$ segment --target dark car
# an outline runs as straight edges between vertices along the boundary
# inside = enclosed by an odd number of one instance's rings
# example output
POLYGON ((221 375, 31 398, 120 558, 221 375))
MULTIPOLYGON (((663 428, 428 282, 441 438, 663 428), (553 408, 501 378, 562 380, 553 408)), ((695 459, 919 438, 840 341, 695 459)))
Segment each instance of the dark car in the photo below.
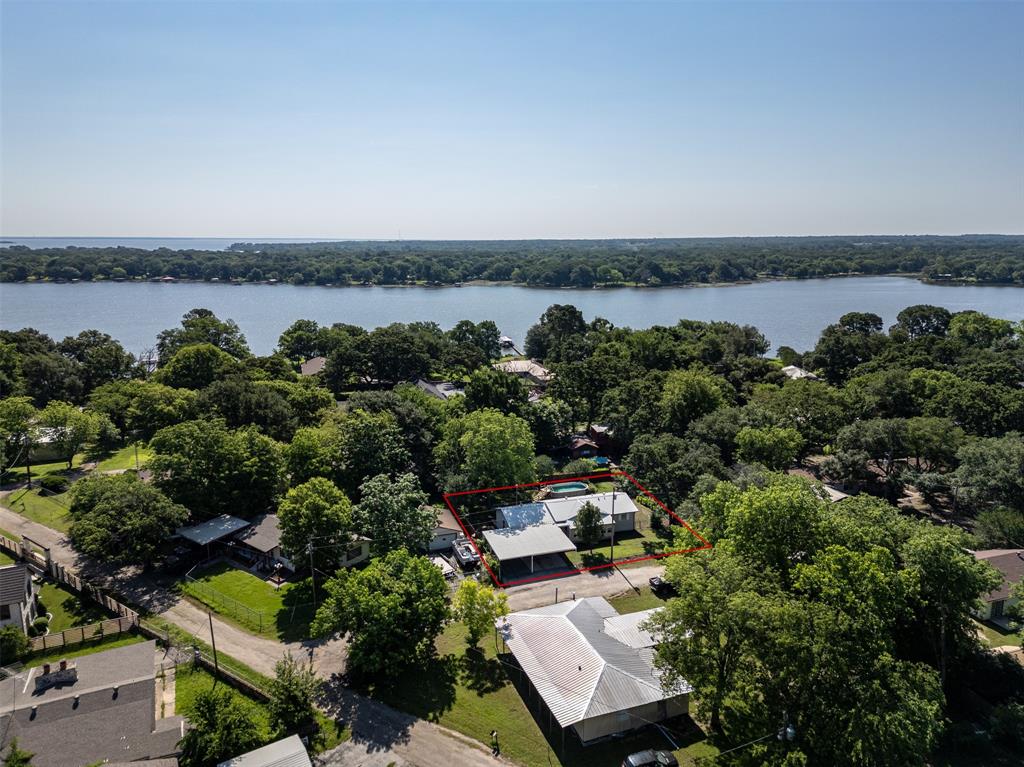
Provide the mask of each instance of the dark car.
POLYGON ((659 596, 665 597, 678 595, 674 586, 660 577, 655 576, 649 579, 649 584, 652 592, 659 596))
POLYGON ((652 749, 637 752, 626 757, 623 761, 621 767, 678 767, 678 762, 675 756, 671 752, 660 750, 656 751, 652 749))

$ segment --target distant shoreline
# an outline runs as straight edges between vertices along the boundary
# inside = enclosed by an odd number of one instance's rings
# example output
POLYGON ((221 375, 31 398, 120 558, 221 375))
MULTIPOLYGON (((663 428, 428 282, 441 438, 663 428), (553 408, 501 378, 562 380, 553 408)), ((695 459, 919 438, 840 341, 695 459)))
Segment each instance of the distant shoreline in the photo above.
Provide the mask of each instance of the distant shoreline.
POLYGON ((893 272, 876 274, 848 273, 802 277, 782 275, 768 275, 757 278, 732 281, 677 283, 659 285, 620 283, 586 286, 564 285, 543 285, 512 281, 484 280, 472 280, 459 283, 343 283, 315 284, 265 280, 261 281, 234 281, 179 278, 128 278, 120 279, 66 280, 46 278, 15 281, 0 281, 0 285, 47 285, 62 284, 71 285, 115 283, 136 285, 145 284, 181 285, 259 286, 268 287, 286 286, 308 288, 346 289, 351 288, 425 289, 429 290, 468 287, 514 287, 530 289, 575 291, 654 290, 734 287, 775 282, 795 282, 811 280, 831 280, 878 277, 890 277, 915 280, 927 285, 967 287, 971 286, 1024 288, 1023 284, 1002 282, 958 279, 938 280, 914 273, 893 272))

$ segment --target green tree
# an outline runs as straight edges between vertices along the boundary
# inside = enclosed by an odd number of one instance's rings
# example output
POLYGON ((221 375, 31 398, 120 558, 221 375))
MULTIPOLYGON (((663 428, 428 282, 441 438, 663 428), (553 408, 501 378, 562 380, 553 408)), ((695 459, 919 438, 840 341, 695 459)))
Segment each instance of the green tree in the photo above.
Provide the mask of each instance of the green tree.
POLYGON ((547 309, 536 324, 529 329, 525 341, 525 352, 529 357, 544 360, 561 358, 561 348, 574 337, 579 336, 586 332, 586 324, 582 314, 575 306, 554 304, 547 309))
POLYGON ((0 341, 0 399, 14 396, 20 392, 23 385, 21 366, 21 356, 14 344, 0 341))
POLYGON ((427 506, 427 495, 422 492, 414 474, 407 473, 393 479, 383 474, 367 479, 360 487, 360 502, 355 506, 353 515, 356 527, 360 533, 370 539, 371 552, 376 556, 383 556, 394 549, 405 548, 411 551, 423 550, 428 546, 437 523, 436 512, 427 506))
POLYGON ((244 704, 240 698, 225 689, 202 690, 196 694, 189 717, 189 728, 179 745, 182 751, 180 761, 184 767, 210 767, 230 758, 254 749, 262 744, 263 739, 250 707, 244 704))
POLYGON ((338 470, 337 483, 352 496, 356 495, 359 487, 366 478, 382 474, 393 476, 403 473, 410 468, 411 458, 398 422, 390 412, 371 413, 361 410, 353 410, 336 420, 338 446, 341 462, 338 470))
POLYGON ((294 732, 316 720, 316 702, 323 688, 322 681, 317 677, 310 664, 301 664, 292 655, 289 650, 275 665, 275 674, 268 686, 269 699, 267 705, 271 729, 281 737, 294 732))
POLYGON ((563 401, 552 397, 546 397, 528 405, 521 414, 528 423, 535 439, 536 448, 540 451, 553 451, 564 447, 573 429, 573 419, 571 407, 563 401))
POLYGON ((743 658, 745 644, 748 640, 743 613, 737 595, 752 591, 754 579, 744 562, 726 546, 709 550, 671 559, 666 567, 666 579, 675 587, 679 595, 651 618, 652 627, 662 639, 656 651, 655 664, 664 673, 663 684, 668 688, 685 681, 693 686, 699 710, 716 732, 722 731, 722 710, 726 700, 735 690, 735 673, 743 658))
MULTIPOLYGON (((29 397, 10 397, 0 400, 0 454, 0 474, 17 463, 24 463, 30 470, 30 455, 32 447, 37 438, 37 430, 35 426, 38 417, 38 413, 29 397)), ((28 477, 31 483, 31 472, 28 477)))
POLYGON ((596 505, 588 501, 581 506, 574 521, 574 533, 577 540, 584 546, 592 550, 595 544, 602 538, 603 530, 601 512, 596 505))
POLYGON ((997 588, 1001 581, 1001 575, 985 562, 977 560, 968 550, 969 536, 954 528, 923 525, 916 529, 913 536, 902 545, 901 553, 906 569, 912 573, 918 588, 914 611, 943 683, 945 684, 949 659, 961 649, 971 647, 976 640, 971 611, 981 596, 997 588))
POLYGON ((695 370, 672 371, 665 380, 661 401, 664 422, 668 430, 681 436, 691 422, 719 408, 725 401, 719 378, 707 373, 695 370))
POLYGON ((962 498, 967 504, 980 508, 996 504, 1024 512, 1024 437, 1018 434, 1010 434, 1000 438, 979 439, 964 445, 957 454, 959 465, 955 473, 963 490, 962 498))
POLYGON ((770 469, 781 470, 791 465, 799 454, 804 440, 796 429, 769 426, 761 428, 743 427, 736 436, 737 454, 741 461, 759 463, 770 469))
POLYGON ((122 345, 107 334, 94 330, 84 330, 75 337, 66 337, 58 346, 58 350, 67 357, 79 363, 79 373, 85 392, 90 392, 101 384, 129 378, 135 367, 135 359, 125 350, 122 345))
POLYGON ((980 512, 975 520, 974 532, 983 548, 1024 548, 1024 512, 1004 507, 995 507, 980 512))
POLYGON ((174 503, 157 489, 139 480, 133 472, 120 475, 88 477, 75 484, 71 489, 72 502, 70 507, 71 525, 68 536, 79 551, 95 558, 118 562, 144 564, 151 563, 160 547, 177 527, 184 525, 188 518, 188 510, 183 506, 174 503))
POLYGON ((927 336, 945 336, 951 320, 951 313, 944 308, 930 305, 915 305, 903 309, 897 316, 897 324, 890 329, 890 333, 897 329, 901 330, 906 333, 908 338, 912 340, 927 336))
POLYGON ((144 439, 149 439, 159 429, 192 419, 196 413, 196 393, 190 390, 175 388, 151 381, 130 380, 113 382, 99 386, 89 395, 89 409, 108 417, 123 434, 133 433, 144 439))
POLYGON ((366 568, 356 571, 342 571, 325 585, 327 597, 318 610, 311 628, 314 636, 325 637, 337 634, 346 635, 350 639, 348 669, 357 675, 394 678, 431 652, 436 638, 449 618, 448 587, 440 571, 429 559, 412 555, 400 548, 383 558, 372 560, 366 568))
POLYGON ((838 430, 848 419, 846 403, 842 395, 837 389, 822 382, 808 379, 788 380, 781 388, 764 386, 756 388, 752 395, 752 406, 766 411, 777 418, 779 423, 799 430, 808 447, 819 447, 830 443, 838 430))
MULTIPOLYGON (((215 381, 206 387, 198 396, 197 405, 200 412, 209 417, 222 418, 229 427, 236 428, 251 425, 259 427, 261 431, 276 439, 287 440, 292 436, 296 427, 295 413, 283 395, 261 382, 255 382, 241 375, 232 375, 226 379, 215 381)), ((189 347, 179 354, 183 354, 200 347, 189 347)))
POLYGON ((162 366, 181 349, 189 345, 200 344, 210 344, 237 359, 248 357, 250 353, 244 336, 235 322, 231 320, 221 321, 209 309, 197 308, 186 313, 182 318, 181 327, 162 331, 158 334, 157 351, 162 366))
POLYGON ((702 475, 722 476, 724 472, 717 447, 689 438, 679 437, 673 434, 644 434, 635 439, 623 460, 626 470, 634 476, 640 478, 648 489, 671 508, 677 508, 687 497, 702 475))
POLYGON ((521 379, 506 372, 489 367, 482 367, 472 373, 465 387, 465 404, 468 411, 490 408, 507 414, 513 413, 521 416, 527 404, 528 392, 521 379))
POLYGON ((39 423, 46 431, 47 435, 59 454, 67 463, 67 468, 71 469, 74 456, 88 444, 92 442, 98 437, 100 428, 100 419, 95 413, 81 410, 69 403, 58 401, 51 401, 39 414, 39 423))
POLYGON ((6 767, 31 767, 34 754, 18 747, 18 739, 16 737, 11 740, 6 754, 4 755, 3 762, 6 767))
POLYGON ((210 343, 189 344, 175 352, 173 356, 162 362, 162 366, 154 375, 154 381, 176 388, 201 389, 234 373, 238 372, 241 368, 237 359, 210 343))
POLYGON ((472 579, 466 579, 461 582, 452 599, 452 613, 454 618, 464 624, 467 630, 467 644, 474 648, 478 645, 485 634, 493 629, 497 620, 510 612, 505 593, 498 593, 491 587, 472 579))
POLYGON ((221 421, 189 421, 159 430, 149 443, 156 454, 150 462, 154 484, 176 502, 186 506, 202 520, 228 511, 236 515, 247 516, 264 512, 275 506, 284 483, 284 463, 281 445, 252 427, 229 431, 221 421))
POLYGON ((289 490, 278 509, 282 551, 296 563, 309 561, 307 546, 312 544, 314 566, 323 571, 334 572, 339 566, 346 548, 350 543, 354 526, 352 506, 347 496, 328 479, 315 477, 289 490))
POLYGON ((6 666, 25 657, 31 649, 31 643, 27 635, 16 626, 12 625, 0 626, 0 661, 6 666))
POLYGON ((436 447, 434 455, 439 477, 447 490, 501 486, 528 483, 535 479, 533 463, 534 453, 533 436, 526 421, 514 415, 504 415, 494 410, 486 409, 473 412, 452 420, 445 425, 441 442, 436 447))

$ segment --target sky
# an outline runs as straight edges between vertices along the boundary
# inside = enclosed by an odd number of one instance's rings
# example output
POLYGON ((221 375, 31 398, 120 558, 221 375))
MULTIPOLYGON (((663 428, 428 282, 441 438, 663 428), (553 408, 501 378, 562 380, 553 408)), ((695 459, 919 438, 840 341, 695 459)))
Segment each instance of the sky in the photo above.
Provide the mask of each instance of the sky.
POLYGON ((479 239, 1024 232, 1024 3, 572 3, 52 2, 0 0, 0 233, 10 236, 174 236, 479 239))

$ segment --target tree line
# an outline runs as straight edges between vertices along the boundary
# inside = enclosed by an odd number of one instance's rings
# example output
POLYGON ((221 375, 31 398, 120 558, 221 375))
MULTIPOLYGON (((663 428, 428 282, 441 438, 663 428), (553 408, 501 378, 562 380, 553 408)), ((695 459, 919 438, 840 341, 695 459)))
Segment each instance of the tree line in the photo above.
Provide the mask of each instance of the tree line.
POLYGON ((737 282, 767 277, 805 278, 852 274, 909 274, 936 280, 963 280, 1005 284, 1024 284, 1024 236, 967 235, 956 237, 925 236, 797 237, 601 240, 324 242, 295 244, 235 243, 226 251, 71 247, 31 249, 20 245, 0 250, 0 281, 51 280, 134 280, 167 277, 192 280, 248 282, 276 281, 302 285, 417 284, 449 284, 480 280, 550 286, 676 285, 737 282))

